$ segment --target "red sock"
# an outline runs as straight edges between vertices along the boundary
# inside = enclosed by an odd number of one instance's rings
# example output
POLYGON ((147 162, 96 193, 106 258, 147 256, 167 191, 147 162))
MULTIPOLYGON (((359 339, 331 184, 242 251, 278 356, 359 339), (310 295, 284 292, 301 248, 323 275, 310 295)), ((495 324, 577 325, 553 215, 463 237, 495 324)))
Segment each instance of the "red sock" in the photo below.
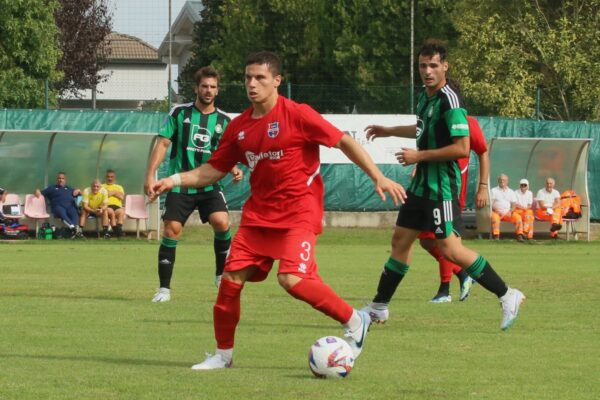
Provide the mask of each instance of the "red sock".
POLYGON ((451 264, 452 272, 456 275, 458 275, 463 269, 459 266, 456 264, 449 261, 447 262, 451 264))
POLYGON ((321 281, 309 279, 303 279, 287 291, 292 296, 309 304, 314 308, 329 316, 342 324, 347 323, 350 319, 354 309, 342 299, 327 285, 321 281))
POLYGON ((240 318, 240 297, 243 286, 228 280, 224 279, 221 282, 216 302, 213 309, 215 337, 217 342, 217 349, 229 349, 233 348, 235 331, 240 318))
MULTIPOLYGON (((440 278, 442 283, 447 283, 451 281, 454 264, 448 260, 443 257, 442 253, 440 248, 436 246, 430 250, 428 252, 438 261, 439 267, 440 278)), ((457 266, 459 269, 461 268, 457 266)))

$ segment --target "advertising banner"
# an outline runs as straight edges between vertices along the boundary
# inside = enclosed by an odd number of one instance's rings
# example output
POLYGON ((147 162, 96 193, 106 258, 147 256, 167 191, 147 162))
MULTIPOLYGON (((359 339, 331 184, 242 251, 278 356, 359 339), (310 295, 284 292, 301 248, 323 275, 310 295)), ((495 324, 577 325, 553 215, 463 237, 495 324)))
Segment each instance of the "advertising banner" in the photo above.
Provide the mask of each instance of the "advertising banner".
MULTIPOLYGON (((367 141, 366 137, 365 128, 369 125, 380 125, 388 127, 402 125, 407 125, 416 124, 416 115, 383 115, 379 114, 375 115, 363 114, 324 114, 323 117, 339 129, 351 136, 370 154, 376 164, 399 164, 394 154, 402 148, 416 148, 416 144, 415 139, 410 139, 394 137, 388 138, 379 138, 373 141, 367 141)), ((340 150, 321 146, 321 164, 347 164, 351 162, 340 150)))

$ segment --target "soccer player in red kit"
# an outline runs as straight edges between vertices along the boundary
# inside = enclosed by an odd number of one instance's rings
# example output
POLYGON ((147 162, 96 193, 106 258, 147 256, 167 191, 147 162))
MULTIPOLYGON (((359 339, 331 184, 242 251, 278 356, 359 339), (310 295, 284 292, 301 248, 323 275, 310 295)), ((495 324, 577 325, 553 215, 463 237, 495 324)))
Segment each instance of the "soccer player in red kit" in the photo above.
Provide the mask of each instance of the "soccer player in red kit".
POLYGON ((377 194, 384 200, 386 191, 397 205, 406 196, 402 186, 383 176, 370 157, 356 141, 333 126, 307 105, 299 104, 278 95, 277 89, 282 80, 280 61, 272 52, 260 52, 247 57, 245 71, 245 88, 252 106, 229 123, 218 148, 207 163, 196 169, 161 180, 154 185, 152 198, 176 186, 189 187, 202 187, 219 180, 240 161, 250 169, 251 193, 243 208, 240 227, 232 243, 213 312, 215 334, 217 345, 216 354, 191 368, 199 370, 227 368, 232 365, 235 332, 240 316, 240 295, 246 281, 257 282, 266 278, 275 260, 279 259, 278 282, 288 293, 343 324, 346 338, 353 350, 355 358, 360 354, 371 321, 368 313, 354 309, 343 300, 319 277, 315 260, 316 237, 322 231, 323 203, 323 182, 319 172, 320 167, 319 146, 337 147, 372 178, 377 194))
MULTIPOLYGON (((460 295, 459 300, 464 301, 469 296, 472 285, 474 281, 466 272, 457 265, 444 258, 440 250, 436 245, 434 232, 422 232, 418 237, 420 241, 420 245, 434 257, 438 261, 440 276, 440 286, 436 295, 432 298, 431 302, 438 303, 451 302, 450 289, 450 283, 453 273, 457 276, 460 282, 460 295)), ((471 116, 467 116, 469 130, 470 150, 477 154, 479 161, 479 181, 475 200, 476 208, 483 208, 488 202, 489 197, 488 188, 489 171, 490 163, 485 138, 477 120, 471 116)), ((458 166, 461 173, 461 188, 459 200, 460 209, 464 210, 466 206, 466 191, 468 183, 468 175, 469 157, 465 157, 457 160, 458 166)))

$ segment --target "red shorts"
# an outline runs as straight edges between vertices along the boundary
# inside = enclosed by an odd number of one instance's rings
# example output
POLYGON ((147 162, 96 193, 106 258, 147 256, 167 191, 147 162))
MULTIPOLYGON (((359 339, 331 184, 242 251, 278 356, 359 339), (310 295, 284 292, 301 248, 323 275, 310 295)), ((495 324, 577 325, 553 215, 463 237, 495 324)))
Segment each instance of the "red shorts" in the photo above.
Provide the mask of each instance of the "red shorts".
POLYGON ((284 229, 253 227, 240 227, 232 242, 230 252, 227 258, 224 271, 228 272, 240 270, 253 266, 259 267, 257 271, 247 280, 255 282, 263 281, 268 275, 273 266, 274 260, 279 260, 278 274, 284 273, 295 275, 303 279, 319 279, 317 265, 315 261, 315 253, 316 235, 312 232, 302 229, 284 229))
POLYGON ((418 239, 420 240, 427 239, 436 239, 435 235, 433 232, 429 231, 423 231, 418 235, 418 239))

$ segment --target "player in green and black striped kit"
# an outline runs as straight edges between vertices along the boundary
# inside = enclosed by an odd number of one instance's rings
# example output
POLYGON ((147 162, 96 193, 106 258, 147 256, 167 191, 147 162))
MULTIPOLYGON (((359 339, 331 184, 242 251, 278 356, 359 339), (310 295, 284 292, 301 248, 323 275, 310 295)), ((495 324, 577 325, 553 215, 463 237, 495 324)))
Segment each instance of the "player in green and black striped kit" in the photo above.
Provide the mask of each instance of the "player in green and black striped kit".
POLYGON ((392 254, 385 264, 374 299, 364 310, 368 311, 375 322, 384 322, 389 318, 388 303, 409 268, 412 245, 420 231, 430 231, 435 234, 437 245, 447 259, 462 267, 468 274, 485 288, 498 296, 502 307, 501 330, 509 328, 517 317, 520 305, 526 297, 517 289, 509 288, 482 256, 463 246, 458 230, 461 226, 459 200, 461 180, 456 160, 469 155, 469 131, 466 112, 458 93, 445 81, 448 68, 446 45, 436 40, 428 40, 419 52, 419 72, 425 88, 418 101, 416 125, 392 127, 373 125, 366 127, 368 139, 392 136, 416 138, 417 150, 404 148, 396 154, 398 161, 404 165, 417 164, 416 173, 407 192, 407 199, 399 212, 392 240, 392 254))
MULTIPOLYGON (((195 73, 195 91, 197 96, 194 102, 177 106, 172 109, 158 136, 158 140, 150 158, 146 175, 145 188, 146 194, 150 196, 155 179, 156 170, 164 159, 170 145, 171 149, 168 175, 191 170, 205 163, 216 149, 230 119, 225 113, 215 107, 214 102, 218 93, 219 75, 212 67, 203 67, 195 73)), ((163 217, 164 225, 164 234, 158 254, 158 271, 160 286, 154 297, 152 302, 162 302, 169 301, 171 296, 170 285, 175 261, 176 247, 179 240, 185 223, 192 212, 197 208, 203 223, 209 222, 214 230, 214 249, 216 261, 216 276, 215 281, 218 287, 231 241, 228 213, 225 199, 219 185, 212 185, 201 188, 175 188, 167 195, 163 217)), ((236 166, 231 172, 236 183, 242 179, 242 172, 236 166)))

